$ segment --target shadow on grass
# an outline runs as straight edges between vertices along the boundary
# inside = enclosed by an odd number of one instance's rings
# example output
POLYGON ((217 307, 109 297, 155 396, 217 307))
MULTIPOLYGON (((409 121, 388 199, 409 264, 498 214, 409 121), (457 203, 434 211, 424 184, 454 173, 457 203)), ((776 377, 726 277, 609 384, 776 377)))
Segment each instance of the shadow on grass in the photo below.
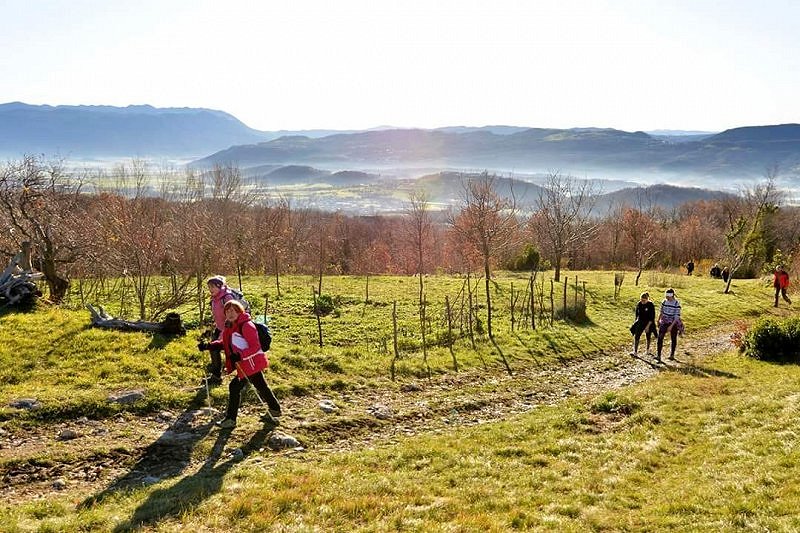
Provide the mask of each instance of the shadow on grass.
POLYGON ((165 335, 157 333, 153 333, 151 340, 146 349, 151 350, 163 349, 172 341, 176 339, 176 335, 165 335))
POLYGON ((196 473, 185 477, 170 487, 153 490, 144 502, 139 505, 128 520, 118 525, 113 532, 123 532, 137 530, 145 526, 152 525, 166 518, 180 516, 220 491, 224 477, 233 467, 253 452, 260 449, 273 429, 272 425, 266 425, 252 436, 250 440, 241 447, 243 455, 237 458, 232 457, 218 464, 232 430, 223 430, 219 432, 209 457, 196 473))
POLYGON ((127 473, 114 481, 106 489, 95 495, 90 496, 78 505, 79 509, 90 508, 102 502, 108 497, 133 487, 142 486, 146 477, 156 477, 161 480, 177 476, 190 462, 193 448, 209 433, 213 426, 211 422, 207 424, 189 429, 183 426, 194 418, 193 412, 203 407, 206 395, 205 388, 200 388, 190 402, 186 409, 164 433, 143 451, 138 461, 131 467, 127 473))
MULTIPOLYGON (((719 377, 731 379, 739 379, 738 375, 732 373, 711 368, 695 364, 688 363, 682 366, 672 365, 667 365, 663 368, 664 370, 692 376, 706 378, 715 377, 719 377)), ((680 363, 680 359, 676 359, 675 362, 680 363)))
POLYGON ((565 366, 569 365, 569 359, 563 356, 562 352, 558 346, 554 341, 549 332, 542 331, 541 334, 542 338, 548 343, 548 345, 553 352, 558 362, 565 366))
POLYGON ((527 358, 516 357, 516 359, 529 361, 535 364, 536 366, 541 367, 543 366, 540 360, 536 356, 535 352, 531 348, 527 346, 522 338, 519 333, 515 332, 514 336, 531 358, 527 358))

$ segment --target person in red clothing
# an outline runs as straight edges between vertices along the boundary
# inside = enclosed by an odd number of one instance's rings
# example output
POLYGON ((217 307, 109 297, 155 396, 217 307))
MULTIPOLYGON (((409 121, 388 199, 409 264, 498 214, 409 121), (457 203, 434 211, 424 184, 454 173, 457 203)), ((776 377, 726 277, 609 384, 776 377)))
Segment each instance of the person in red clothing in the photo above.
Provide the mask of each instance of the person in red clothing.
POLYGON ((777 266, 774 273, 773 285, 775 289, 775 296, 774 307, 778 307, 779 295, 782 295, 783 299, 790 304, 792 303, 787 294, 787 290, 789 285, 789 276, 782 266, 777 266))
POLYGON ((220 427, 231 428, 235 426, 241 399, 241 393, 248 383, 252 384, 260 398, 267 404, 268 410, 261 418, 267 423, 278 424, 275 418, 281 416, 281 406, 267 383, 262 372, 269 364, 268 358, 261 348, 257 330, 243 306, 238 300, 231 300, 224 304, 224 311, 226 319, 221 338, 204 345, 202 349, 222 349, 225 353, 225 370, 229 374, 236 370, 236 376, 230 383, 228 404, 225 418, 217 423, 220 427))

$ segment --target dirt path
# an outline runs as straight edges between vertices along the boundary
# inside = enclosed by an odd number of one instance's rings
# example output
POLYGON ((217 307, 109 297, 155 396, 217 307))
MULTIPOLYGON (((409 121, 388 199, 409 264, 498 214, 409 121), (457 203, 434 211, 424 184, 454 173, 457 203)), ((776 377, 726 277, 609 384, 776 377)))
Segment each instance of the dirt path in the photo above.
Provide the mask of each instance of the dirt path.
POLYGON ((732 325, 721 325, 688 339, 679 339, 678 360, 659 365, 650 357, 631 358, 626 348, 591 353, 561 364, 538 366, 530 361, 512 377, 498 369, 487 371, 478 369, 407 383, 398 388, 349 391, 334 395, 293 398, 284 401, 285 415, 277 431, 295 436, 303 446, 274 452, 268 450, 270 432, 257 419, 258 406, 253 405, 252 396, 241 412, 240 423, 232 433, 223 433, 210 423, 214 413, 200 407, 178 414, 164 412, 145 417, 123 415, 100 421, 82 419, 27 431, 0 433, 1 494, 5 501, 27 502, 65 489, 77 498, 108 494, 124 487, 158 482, 163 479, 195 474, 214 457, 260 453, 269 461, 286 455, 303 456, 305 450, 326 453, 390 444, 404 436, 445 431, 452 428, 495 421, 563 400, 567 396, 594 394, 643 381, 661 371, 708 372, 699 364, 704 357, 729 349, 732 325), (318 404, 324 399, 333 401, 339 409, 332 414, 323 413, 318 404))

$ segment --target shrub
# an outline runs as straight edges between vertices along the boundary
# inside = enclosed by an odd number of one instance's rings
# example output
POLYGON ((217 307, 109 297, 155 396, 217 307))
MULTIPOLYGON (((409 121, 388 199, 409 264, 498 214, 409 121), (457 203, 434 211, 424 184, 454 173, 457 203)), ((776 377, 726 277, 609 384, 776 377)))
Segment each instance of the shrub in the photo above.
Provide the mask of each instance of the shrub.
POLYGON ((782 322, 771 318, 767 318, 759 321, 747 332, 741 346, 741 350, 745 355, 760 360, 786 362, 800 362, 800 318, 791 318, 782 322))
POLYGON ((638 403, 631 399, 613 392, 608 392, 595 399, 591 406, 591 412, 598 414, 602 413, 609 414, 631 415, 640 407, 638 403))

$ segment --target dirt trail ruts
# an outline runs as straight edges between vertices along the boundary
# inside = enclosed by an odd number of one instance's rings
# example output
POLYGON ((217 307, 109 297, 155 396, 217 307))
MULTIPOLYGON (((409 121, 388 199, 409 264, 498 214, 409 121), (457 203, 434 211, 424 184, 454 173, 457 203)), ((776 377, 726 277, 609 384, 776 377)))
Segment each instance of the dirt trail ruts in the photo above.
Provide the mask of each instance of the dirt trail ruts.
MULTIPOLYGON (((710 375, 699 363, 704 357, 730 349, 733 325, 726 324, 700 332, 694 337, 680 338, 676 360, 658 364, 648 356, 630 357, 627 347, 598 351, 561 363, 538 365, 533 361, 511 361, 516 373, 511 377, 496 365, 490 369, 473 369, 378 389, 367 389, 288 399, 283 402, 285 414, 277 430, 297 437, 306 449, 324 453, 350 450, 391 443, 404 436, 447 431, 457 427, 496 421, 559 401, 568 396, 594 394, 640 382, 662 371, 679 371, 710 375), (323 413, 318 405, 321 399, 333 400, 340 410, 332 414, 323 413), (384 420, 367 410, 378 405, 387 407, 384 420)), ((64 422, 30 430, 0 434, 0 461, 1 494, 6 501, 26 502, 58 491, 52 484, 61 479, 69 493, 79 497, 114 489, 195 473, 207 461, 210 450, 218 446, 219 430, 211 424, 211 414, 200 407, 173 417, 166 413, 147 416, 122 415, 101 421, 85 420, 64 422), (66 440, 57 439, 65 429, 74 430, 78 438, 66 440)), ((263 426, 257 420, 258 407, 249 395, 247 405, 240 410, 240 423, 223 446, 233 451, 263 426)), ((265 456, 289 455, 302 456, 301 450, 268 451, 265 437, 261 446, 249 451, 264 452, 265 456)))

